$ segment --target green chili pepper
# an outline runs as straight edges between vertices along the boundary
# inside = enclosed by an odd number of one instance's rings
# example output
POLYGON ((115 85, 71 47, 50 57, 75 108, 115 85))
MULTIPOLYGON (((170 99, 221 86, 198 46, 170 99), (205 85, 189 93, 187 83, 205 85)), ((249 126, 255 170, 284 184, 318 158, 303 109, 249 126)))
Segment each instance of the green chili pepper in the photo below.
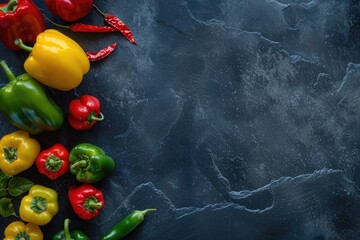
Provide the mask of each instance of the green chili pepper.
POLYGON ((6 119, 18 128, 28 132, 31 134, 38 134, 45 130, 48 131, 54 131, 60 128, 63 123, 63 114, 61 110, 47 94, 42 85, 27 74, 22 74, 16 77, 5 62, 6 61, 0 61, 0 65, 5 72, 6 76, 8 77, 9 83, 0 89, 0 110, 6 119))
POLYGON ((53 236, 52 240, 89 240, 88 236, 86 236, 83 232, 79 230, 75 230, 71 232, 69 230, 70 219, 65 219, 64 222, 64 229, 60 231, 56 234, 53 236))
POLYGON ((111 157, 107 156, 105 152, 101 148, 89 143, 80 143, 71 150, 69 158, 70 164, 70 172, 76 175, 76 179, 80 182, 87 183, 92 183, 97 182, 101 180, 113 172, 115 166, 115 162, 111 157))
POLYGON ((136 210, 128 215, 117 224, 108 231, 105 236, 102 237, 101 240, 115 240, 120 239, 124 237, 134 230, 137 227, 144 221, 144 216, 149 212, 157 210, 155 209, 148 209, 144 210, 136 210))

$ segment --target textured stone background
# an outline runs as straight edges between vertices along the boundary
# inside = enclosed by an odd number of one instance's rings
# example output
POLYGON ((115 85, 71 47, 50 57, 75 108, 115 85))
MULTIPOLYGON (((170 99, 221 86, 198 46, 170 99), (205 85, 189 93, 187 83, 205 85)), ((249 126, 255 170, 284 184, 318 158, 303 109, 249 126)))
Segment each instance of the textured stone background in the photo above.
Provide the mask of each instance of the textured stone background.
MULTIPOLYGON (((68 102, 83 94, 90 94, 98 97, 102 103, 102 111, 106 119, 90 131, 78 132, 71 129, 66 123, 60 131, 36 136, 44 149, 57 142, 62 143, 70 149, 79 142, 90 142, 101 147, 117 161, 115 173, 95 186, 104 190, 106 207, 97 218, 87 222, 81 220, 73 213, 66 196, 68 187, 77 181, 69 174, 55 182, 39 176, 35 166, 21 175, 59 191, 61 205, 59 213, 50 224, 42 228, 48 239, 59 229, 65 217, 72 218, 72 228, 81 228, 96 240, 122 218, 134 209, 157 208, 157 211, 148 215, 143 225, 126 239, 148 240, 245 239, 253 240, 274 239, 309 240, 358 239, 360 231, 360 151, 360 129, 358 120, 360 115, 360 4, 353 0, 210 0, 134 0, 130 1, 94 0, 102 10, 115 14, 130 26, 138 43, 135 47, 118 33, 100 34, 73 33, 60 29, 64 33, 74 39, 87 51, 94 51, 114 42, 119 43, 116 51, 105 60, 91 64, 91 69, 77 89, 67 92, 49 90, 66 115, 68 102)), ((12 52, 0 45, 0 54, 19 75, 23 70, 22 64, 28 55, 23 52, 12 52)), ((95 10, 81 22, 103 24, 101 16, 95 10)), ((1 117, 1 136, 16 130, 1 117)), ((0 230, 17 218, 1 218, 0 230)), ((48 14, 43 1, 34 0, 44 13, 48 14)), ((6 85, 5 75, 0 73, 1 85, 6 85)), ((61 22, 57 17, 49 16, 54 20, 61 22)))

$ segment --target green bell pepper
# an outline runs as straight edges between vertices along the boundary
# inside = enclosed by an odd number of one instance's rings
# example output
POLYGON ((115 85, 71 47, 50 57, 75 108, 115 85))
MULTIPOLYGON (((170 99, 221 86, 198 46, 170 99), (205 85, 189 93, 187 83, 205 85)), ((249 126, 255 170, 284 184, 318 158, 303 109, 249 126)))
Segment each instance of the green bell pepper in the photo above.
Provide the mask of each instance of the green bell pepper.
POLYGON ((61 110, 52 99, 48 96, 44 87, 38 82, 25 73, 16 77, 5 62, 6 61, 0 61, 0 65, 4 71, 9 81, 9 83, 0 89, 0 111, 8 121, 18 128, 28 132, 31 134, 38 134, 44 131, 53 131, 57 130, 62 126, 64 118, 61 110))
POLYGON ((61 230, 53 236, 52 240, 89 240, 88 236, 86 234, 79 230, 75 230, 70 232, 69 229, 70 219, 65 219, 64 222, 64 228, 65 229, 61 230))
POLYGON ((70 172, 76 175, 76 179, 80 182, 87 183, 92 183, 97 182, 101 180, 113 172, 115 166, 115 162, 111 157, 107 156, 103 149, 99 147, 89 143, 80 143, 73 148, 70 152, 69 160, 71 165, 70 168, 70 172))

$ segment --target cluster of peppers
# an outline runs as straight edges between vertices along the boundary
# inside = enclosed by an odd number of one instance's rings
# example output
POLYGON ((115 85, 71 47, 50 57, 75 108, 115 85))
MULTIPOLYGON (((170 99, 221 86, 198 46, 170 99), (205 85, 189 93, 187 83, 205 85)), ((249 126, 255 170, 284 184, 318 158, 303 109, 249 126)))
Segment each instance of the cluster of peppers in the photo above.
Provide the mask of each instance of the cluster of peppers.
MULTIPOLYGON (((15 175, 29 168, 35 163, 40 173, 45 175, 54 180, 62 176, 69 171, 76 176, 76 180, 84 184, 77 186, 70 186, 68 193, 68 197, 73 210, 82 220, 89 220, 99 215, 100 211, 104 208, 104 196, 100 189, 95 188, 92 184, 100 181, 112 173, 115 166, 114 160, 110 157, 99 147, 89 143, 81 143, 72 148, 70 154, 62 144, 56 144, 50 148, 42 151, 39 142, 35 139, 30 137, 29 133, 21 130, 3 136, 0 140, 0 168, 3 173, 10 175, 15 175)), ((58 200, 58 195, 56 191, 50 188, 40 185, 33 185, 30 189, 28 194, 21 199, 19 214, 21 219, 28 224, 18 221, 11 223, 5 230, 5 239, 44 239, 39 226, 48 224, 59 211, 58 200)), ((104 240, 115 239, 119 239, 125 236, 137 227, 144 219, 144 215, 156 209, 148 209, 141 211, 135 211, 127 216, 119 223, 112 228, 106 235, 101 238, 104 240)), ((88 239, 85 234, 80 231, 68 232, 68 220, 66 220, 64 230, 55 235, 53 239, 88 239)))
MULTIPOLYGON (((31 0, 9 0, 8 3, 0 3, 0 39, 5 46, 12 50, 24 50, 31 53, 23 65, 26 73, 16 76, 5 62, 0 60, 0 65, 10 82, 0 89, 0 111, 6 119, 20 130, 4 136, 0 139, 0 168, 3 173, 13 176, 28 169, 35 163, 39 172, 54 180, 69 172, 75 175, 77 180, 83 185, 69 187, 68 197, 73 210, 82 220, 89 220, 97 216, 104 207, 104 196, 100 189, 95 188, 92 184, 101 180, 113 172, 115 165, 114 160, 110 157, 99 147, 89 143, 81 143, 72 148, 70 152, 60 143, 42 151, 39 142, 28 134, 36 135, 44 131, 56 131, 63 125, 64 119, 62 111, 47 92, 45 86, 62 91, 68 91, 77 87, 82 82, 83 76, 90 70, 90 61, 96 61, 106 57, 116 48, 116 42, 97 52, 86 52, 73 40, 55 29, 45 29, 45 19, 56 26, 66 28, 74 32, 111 32, 120 31, 129 42, 136 44, 134 37, 129 27, 117 17, 111 14, 102 12, 93 4, 93 0, 78 1, 74 0, 44 0, 48 10, 65 21, 76 21, 89 14, 93 6, 101 14, 108 25, 104 26, 99 26, 80 23, 74 23, 68 26, 57 24, 46 17, 31 0), (33 47, 27 46, 26 43, 34 43, 33 47)), ((20 218, 27 224, 20 221, 16 221, 8 225, 4 233, 6 239, 43 239, 43 235, 39 226, 48 224, 59 211, 58 196, 55 190, 41 185, 33 185, 29 190, 28 195, 22 198, 19 211, 20 218)), ((69 105, 68 124, 76 130, 87 130, 93 127, 95 123, 104 119, 103 115, 100 111, 100 102, 96 97, 89 95, 85 95, 71 101, 69 105)), ((120 239, 135 229, 144 219, 144 215, 156 209, 147 209, 141 211, 137 210, 131 213, 112 228, 102 238, 103 240, 120 239)), ((64 223, 64 229, 55 235, 52 239, 89 239, 84 233, 78 230, 70 232, 69 227, 70 220, 66 219, 64 223)))
MULTIPOLYGON (((70 187, 68 194, 71 205, 81 219, 88 220, 98 215, 100 210, 104 207, 104 197, 101 191, 92 186, 91 183, 96 183, 108 176, 113 172, 115 165, 114 160, 105 153, 104 150, 97 146, 89 143, 81 143, 72 148, 70 154, 62 144, 58 143, 48 149, 42 151, 39 142, 34 138, 30 137, 29 133, 24 131, 19 130, 2 137, 0 141, 0 168, 3 173, 13 176, 28 169, 35 163, 39 172, 54 180, 69 172, 75 175, 77 180, 84 185, 70 187)), ((25 221, 40 225, 45 225, 51 220, 51 216, 57 213, 58 209, 57 204, 57 195, 55 191, 41 186, 33 186, 29 192, 29 196, 22 199, 20 210, 20 217, 25 221), (51 214, 46 214, 42 212, 49 210, 51 214)))

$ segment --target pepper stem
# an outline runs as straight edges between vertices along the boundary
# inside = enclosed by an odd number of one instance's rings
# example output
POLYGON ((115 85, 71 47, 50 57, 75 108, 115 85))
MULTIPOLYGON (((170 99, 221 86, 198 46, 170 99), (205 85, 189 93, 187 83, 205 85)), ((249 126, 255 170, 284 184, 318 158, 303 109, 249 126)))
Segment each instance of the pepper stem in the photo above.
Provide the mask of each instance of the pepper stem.
POLYGON ((16 80, 16 77, 9 67, 3 59, 1 62, 0 60, 0 65, 4 71, 10 83, 11 82, 16 80))
POLYGON ((87 161, 85 160, 82 160, 78 161, 72 164, 71 165, 70 169, 71 171, 74 170, 79 167, 85 167, 87 165, 87 161))
POLYGON ((140 214, 144 216, 145 215, 150 212, 155 211, 157 210, 153 208, 151 209, 147 209, 139 211, 140 214))
POLYGON ((33 48, 24 44, 22 40, 23 39, 17 38, 19 39, 15 39, 14 44, 16 45, 21 49, 26 51, 31 52, 33 48))
POLYGON ((3 149, 4 153, 4 157, 7 162, 11 163, 17 160, 18 160, 18 151, 16 147, 9 147, 5 146, 3 149))
POLYGON ((94 8, 102 15, 105 16, 106 14, 99 9, 95 4, 93 4, 94 8))
POLYGON ((36 213, 41 213, 45 211, 46 211, 47 206, 47 202, 46 198, 42 197, 35 196, 32 200, 30 204, 30 208, 36 213))
POLYGON ((91 114, 89 117, 90 120, 93 121, 100 121, 104 120, 104 116, 100 111, 99 115, 100 113, 100 117, 96 117, 95 114, 91 114))
POLYGON ((70 26, 64 25, 59 24, 54 22, 47 17, 47 16, 43 14, 43 17, 52 24, 58 27, 70 29, 70 26))
POLYGON ((0 8, 0 12, 1 11, 6 14, 6 13, 13 12, 15 11, 18 5, 18 1, 16 0, 10 0, 4 7, 0 8))
POLYGON ((71 237, 69 229, 69 225, 71 221, 70 219, 65 219, 64 222, 64 228, 65 240, 71 240, 71 237))
POLYGON ((22 231, 22 232, 17 233, 14 238, 14 240, 30 240, 30 236, 29 235, 26 231, 22 231))
POLYGON ((50 155, 45 161, 45 168, 50 171, 53 172, 55 172, 59 170, 63 164, 63 161, 61 159, 54 155, 50 155))
POLYGON ((96 211, 97 210, 102 208, 103 206, 104 205, 100 202, 99 201, 96 197, 92 196, 91 196, 87 198, 86 199, 83 205, 86 210, 86 211, 91 212, 91 213, 96 211))

